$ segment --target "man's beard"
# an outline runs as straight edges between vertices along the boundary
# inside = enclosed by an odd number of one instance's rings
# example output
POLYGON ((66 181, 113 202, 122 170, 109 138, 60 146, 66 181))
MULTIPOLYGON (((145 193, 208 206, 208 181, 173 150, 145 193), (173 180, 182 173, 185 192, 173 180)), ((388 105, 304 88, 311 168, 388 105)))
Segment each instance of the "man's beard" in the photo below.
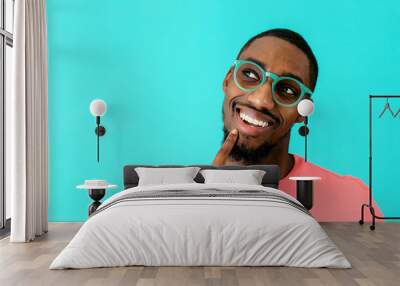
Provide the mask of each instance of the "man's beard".
MULTIPOLYGON (((237 161, 241 161, 245 164, 247 165, 254 164, 259 164, 270 152, 275 145, 276 144, 271 144, 267 142, 265 142, 260 146, 254 149, 249 148, 245 146, 239 144, 235 144, 231 152, 231 156, 233 160, 237 161)), ((224 137, 223 141, 224 143, 229 133, 225 127, 226 126, 223 127, 224 137)))

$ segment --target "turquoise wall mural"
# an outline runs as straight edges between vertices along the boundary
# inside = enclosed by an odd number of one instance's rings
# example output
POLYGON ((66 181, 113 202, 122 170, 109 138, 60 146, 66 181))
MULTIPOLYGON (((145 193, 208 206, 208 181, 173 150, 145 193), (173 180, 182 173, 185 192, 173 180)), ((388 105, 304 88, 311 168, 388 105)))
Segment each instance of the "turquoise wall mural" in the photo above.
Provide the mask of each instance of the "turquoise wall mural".
MULTIPOLYGON (((163 1, 47 0, 47 11, 49 62, 49 123, 50 165, 49 220, 54 221, 84 221, 87 217, 87 206, 91 203, 86 191, 74 188, 86 179, 101 178, 117 184, 120 188, 108 192, 106 197, 122 190, 122 167, 127 164, 210 164, 222 142, 222 80, 243 44, 252 36, 265 30, 278 27, 293 29, 303 35, 312 48, 319 62, 320 71, 317 86, 313 97, 316 109, 309 122, 310 129, 308 157, 309 161, 340 174, 351 174, 368 183, 368 94, 400 94, 399 74, 400 48, 399 26, 400 8, 398 1, 385 1, 385 6, 375 1, 256 1, 248 2, 232 0, 210 1, 163 1), (101 141, 101 162, 96 162, 95 118, 89 113, 89 103, 96 98, 105 99, 109 109, 101 121, 108 131, 101 141)), ((399 185, 397 170, 400 157, 398 123, 400 116, 396 119, 382 118, 374 123, 376 144, 375 183, 375 198, 385 215, 395 215, 400 197, 400 192, 394 187, 399 185)), ((303 156, 303 138, 297 134, 298 125, 291 131, 290 152, 303 156)), ((376 105, 375 115, 384 107, 383 102, 376 105)), ((400 107, 400 100, 393 101, 393 107, 400 107)))

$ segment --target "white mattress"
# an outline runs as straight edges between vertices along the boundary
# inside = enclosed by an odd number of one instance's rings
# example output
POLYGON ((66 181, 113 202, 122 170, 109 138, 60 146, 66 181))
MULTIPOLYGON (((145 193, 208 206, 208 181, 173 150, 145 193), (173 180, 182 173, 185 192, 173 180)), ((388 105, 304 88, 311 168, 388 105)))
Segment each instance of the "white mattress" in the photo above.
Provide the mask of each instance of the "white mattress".
POLYGON ((247 197, 196 197, 192 196, 130 199, 126 200, 121 199, 143 192, 150 191, 186 190, 203 192, 213 188, 220 191, 258 190, 300 204, 292 197, 276 189, 261 186, 232 184, 194 184, 143 186, 129 189, 112 196, 101 205, 98 211, 85 222, 72 240, 50 265, 50 269, 106 267, 136 265, 157 266, 278 266, 350 268, 349 262, 311 215, 279 200, 247 197))

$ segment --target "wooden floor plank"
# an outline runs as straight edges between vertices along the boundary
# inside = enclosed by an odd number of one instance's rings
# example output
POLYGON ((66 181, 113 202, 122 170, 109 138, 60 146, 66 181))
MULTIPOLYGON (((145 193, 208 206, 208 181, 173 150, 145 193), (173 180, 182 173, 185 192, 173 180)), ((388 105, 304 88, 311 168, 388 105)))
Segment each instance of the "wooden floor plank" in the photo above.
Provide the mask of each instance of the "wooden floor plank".
POLYGON ((184 285, 203 286, 210 286, 223 285, 231 286, 302 285, 308 286, 331 285, 361 286, 400 285, 400 275, 400 223, 379 223, 375 232, 369 230, 368 225, 361 226, 356 223, 325 223, 321 224, 330 237, 344 253, 352 265, 353 269, 316 269, 281 267, 145 267, 141 266, 52 271, 48 269, 51 262, 67 244, 80 228, 81 223, 49 223, 49 230, 47 234, 31 243, 10 243, 8 238, 0 240, 0 286, 36 285, 67 286, 82 285, 86 286, 97 285, 176 286, 184 285))

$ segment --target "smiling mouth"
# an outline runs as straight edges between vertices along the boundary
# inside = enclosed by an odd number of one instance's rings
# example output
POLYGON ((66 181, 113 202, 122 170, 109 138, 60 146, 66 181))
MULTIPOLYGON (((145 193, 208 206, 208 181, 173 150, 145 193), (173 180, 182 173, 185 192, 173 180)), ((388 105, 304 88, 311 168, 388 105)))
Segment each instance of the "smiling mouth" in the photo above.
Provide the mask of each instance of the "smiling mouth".
POLYGON ((250 126, 255 127, 261 129, 266 129, 273 126, 275 124, 274 120, 268 119, 263 115, 261 119, 260 116, 255 116, 253 115, 259 111, 252 110, 251 112, 246 112, 246 110, 251 110, 251 108, 240 108, 239 106, 235 106, 234 108, 235 112, 242 122, 250 126))

